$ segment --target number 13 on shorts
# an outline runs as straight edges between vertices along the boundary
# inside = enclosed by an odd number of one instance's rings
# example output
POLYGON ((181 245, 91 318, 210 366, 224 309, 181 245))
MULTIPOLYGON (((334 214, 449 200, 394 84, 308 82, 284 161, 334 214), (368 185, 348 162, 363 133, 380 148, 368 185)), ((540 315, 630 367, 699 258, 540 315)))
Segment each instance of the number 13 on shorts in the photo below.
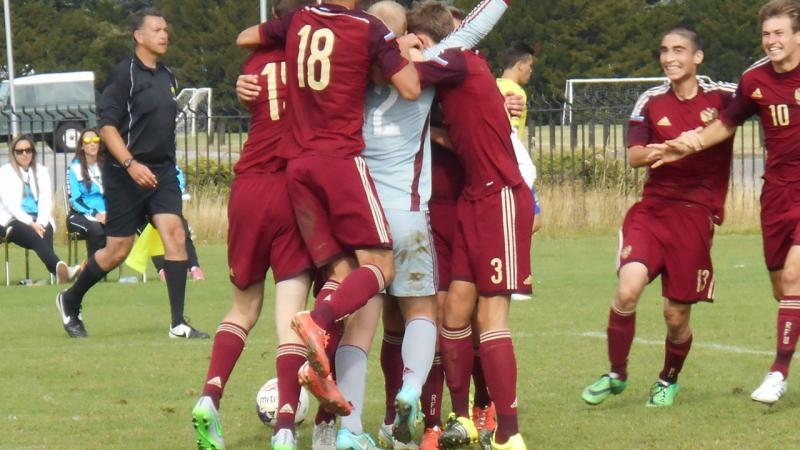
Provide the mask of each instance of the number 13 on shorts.
POLYGON ((707 288, 709 292, 708 298, 712 298, 714 281, 710 270, 704 269, 697 269, 697 278, 696 291, 699 293, 704 292, 707 288))

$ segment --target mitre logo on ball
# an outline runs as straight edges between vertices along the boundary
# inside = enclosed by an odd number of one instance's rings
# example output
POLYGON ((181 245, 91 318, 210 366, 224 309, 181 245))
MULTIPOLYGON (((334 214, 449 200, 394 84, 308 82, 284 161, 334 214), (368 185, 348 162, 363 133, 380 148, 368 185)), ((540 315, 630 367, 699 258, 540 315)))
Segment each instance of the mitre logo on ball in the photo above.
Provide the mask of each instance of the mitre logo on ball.
POLYGON ((305 388, 301 388, 299 400, 296 410, 290 403, 285 403, 279 408, 279 402, 278 382, 277 378, 272 378, 263 385, 259 390, 256 397, 256 409, 259 417, 264 424, 273 426, 279 413, 294 414, 296 424, 301 424, 306 417, 309 407, 309 401, 308 394, 305 388))

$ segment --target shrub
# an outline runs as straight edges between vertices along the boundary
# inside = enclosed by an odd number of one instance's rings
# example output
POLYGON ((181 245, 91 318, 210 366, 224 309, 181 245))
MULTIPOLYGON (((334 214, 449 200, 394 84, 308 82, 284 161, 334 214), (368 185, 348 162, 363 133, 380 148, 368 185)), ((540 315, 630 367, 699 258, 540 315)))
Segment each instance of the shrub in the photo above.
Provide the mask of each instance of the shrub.
POLYGON ((200 189, 215 188, 221 191, 228 192, 232 182, 234 173, 232 166, 220 162, 215 159, 210 159, 201 157, 190 161, 182 165, 186 178, 187 190, 192 191, 200 189))
POLYGON ((539 183, 550 186, 569 184, 577 184, 583 188, 594 189, 607 189, 618 190, 628 193, 639 193, 646 179, 646 171, 642 169, 632 169, 624 158, 616 157, 601 150, 571 151, 553 151, 551 154, 550 150, 534 155, 538 173, 539 183))

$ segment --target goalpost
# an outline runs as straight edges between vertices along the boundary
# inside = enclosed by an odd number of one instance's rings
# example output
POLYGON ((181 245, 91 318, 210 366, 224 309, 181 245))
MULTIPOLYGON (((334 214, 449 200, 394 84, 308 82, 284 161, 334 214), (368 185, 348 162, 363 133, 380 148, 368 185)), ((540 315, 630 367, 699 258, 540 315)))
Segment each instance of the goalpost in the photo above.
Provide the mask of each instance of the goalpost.
MULTIPOLYGON (((563 106, 562 119, 563 124, 571 124, 573 117, 573 106, 577 102, 576 91, 576 87, 584 86, 588 88, 593 87, 590 85, 600 86, 604 86, 606 91, 610 91, 613 86, 617 86, 617 91, 620 91, 619 87, 624 84, 629 85, 621 91, 616 93, 621 104, 629 104, 632 106, 638 96, 647 89, 667 81, 667 77, 632 77, 630 78, 594 78, 568 79, 565 86, 564 95, 565 101, 563 106)), ((699 80, 710 82, 713 81, 707 76, 698 76, 699 80)))
POLYGON ((176 119, 176 131, 186 133, 195 136, 197 132, 197 125, 198 115, 202 118, 203 112, 205 113, 206 125, 206 129, 210 134, 212 127, 212 88, 205 87, 199 88, 185 88, 177 95, 176 100, 178 104, 179 113, 176 119))

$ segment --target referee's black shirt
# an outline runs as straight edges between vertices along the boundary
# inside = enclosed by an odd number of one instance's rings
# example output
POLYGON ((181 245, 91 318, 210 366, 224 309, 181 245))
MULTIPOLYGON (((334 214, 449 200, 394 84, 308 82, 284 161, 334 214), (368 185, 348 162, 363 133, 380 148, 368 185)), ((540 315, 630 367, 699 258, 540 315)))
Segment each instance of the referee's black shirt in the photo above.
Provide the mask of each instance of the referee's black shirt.
POLYGON ((177 81, 171 71, 159 61, 155 69, 149 68, 135 55, 122 61, 114 69, 98 103, 99 127, 109 125, 117 128, 133 157, 139 162, 156 164, 170 161, 175 164, 175 122, 178 111, 176 100, 177 81))

